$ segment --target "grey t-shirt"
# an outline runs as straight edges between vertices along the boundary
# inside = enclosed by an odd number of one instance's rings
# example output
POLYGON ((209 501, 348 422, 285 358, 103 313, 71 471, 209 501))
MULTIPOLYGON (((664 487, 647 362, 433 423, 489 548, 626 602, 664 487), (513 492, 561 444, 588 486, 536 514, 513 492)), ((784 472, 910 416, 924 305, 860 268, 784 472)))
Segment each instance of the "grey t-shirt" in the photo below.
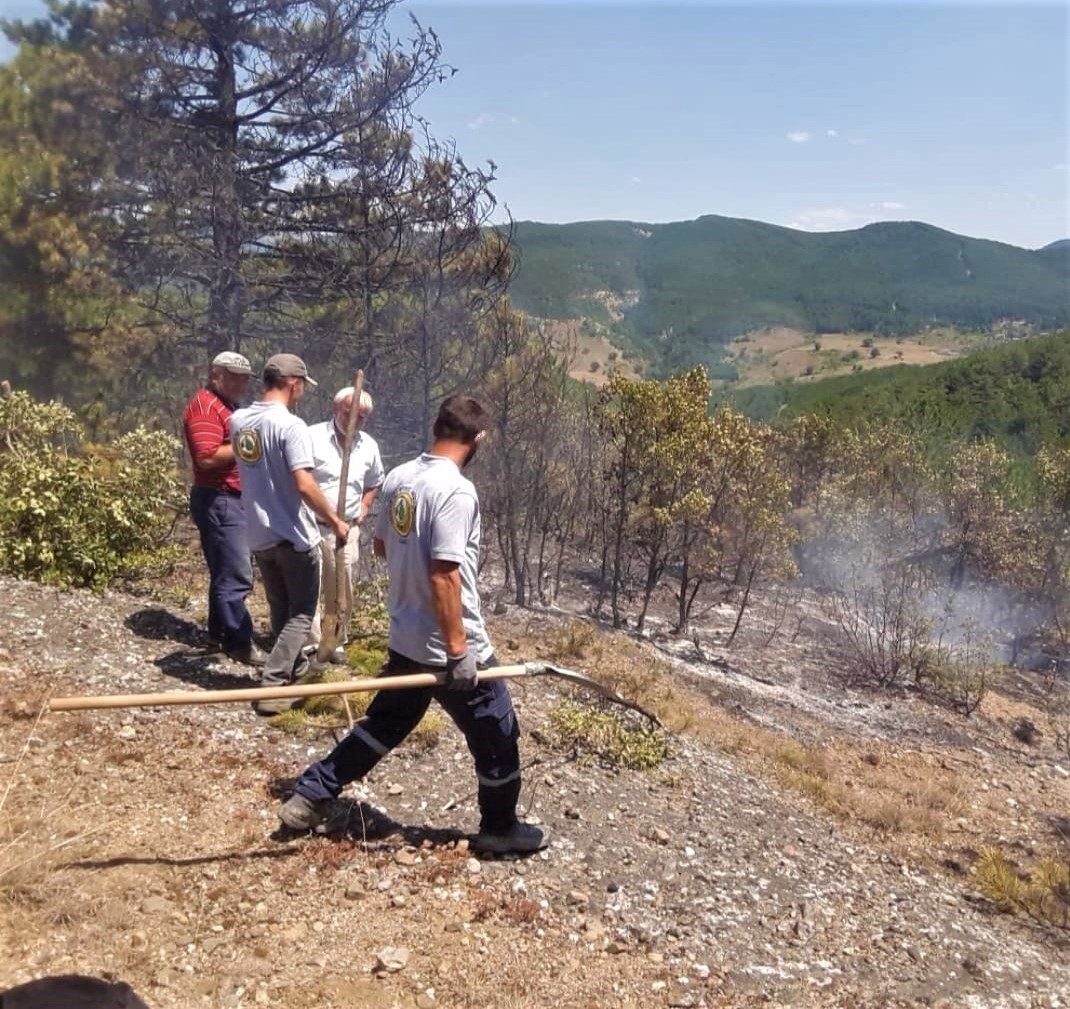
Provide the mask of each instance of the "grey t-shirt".
POLYGON ((478 499, 474 486, 450 459, 425 453, 391 471, 383 484, 375 535, 385 543, 389 582, 390 648, 416 662, 444 666, 447 653, 432 602, 430 577, 432 560, 454 561, 460 566, 462 614, 468 645, 480 661, 489 658, 494 652, 482 618, 477 583, 477 570, 480 540, 480 521, 478 499))
POLYGON ((239 466, 249 545, 252 550, 263 550, 288 540, 299 553, 318 547, 321 537, 313 513, 299 496, 293 475, 294 470, 314 468, 314 461, 311 438, 306 423, 290 412, 282 403, 259 401, 232 414, 230 422, 231 438, 239 466))

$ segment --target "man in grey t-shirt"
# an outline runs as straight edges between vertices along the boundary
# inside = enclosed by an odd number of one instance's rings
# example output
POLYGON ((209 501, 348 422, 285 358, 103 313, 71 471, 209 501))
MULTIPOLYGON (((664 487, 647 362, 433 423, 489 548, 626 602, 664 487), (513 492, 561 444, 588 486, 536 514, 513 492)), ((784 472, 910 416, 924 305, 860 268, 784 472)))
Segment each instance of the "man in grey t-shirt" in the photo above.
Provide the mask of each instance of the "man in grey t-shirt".
MULTIPOLYGON (((240 471, 249 545, 257 560, 269 605, 275 644, 263 667, 262 686, 288 685, 308 663, 302 651, 317 606, 320 578, 319 530, 316 516, 343 541, 349 536, 349 526, 340 519, 321 491, 312 474, 314 462, 311 440, 306 423, 291 412, 308 384, 314 384, 303 361, 293 354, 278 354, 267 360, 263 373, 263 399, 231 415, 230 432, 240 471)), ((269 715, 290 709, 295 702, 289 698, 255 701, 254 708, 258 714, 269 715)))
POLYGON ((474 486, 460 472, 475 454, 485 432, 486 416, 482 406, 472 398, 455 394, 442 403, 434 425, 434 442, 430 451, 390 472, 380 494, 381 509, 373 543, 376 554, 386 559, 389 575, 389 656, 382 677, 429 670, 444 673, 443 686, 379 692, 356 727, 326 758, 310 766, 299 779, 293 796, 279 809, 283 825, 296 830, 314 829, 329 820, 331 803, 346 784, 363 777, 418 724, 434 698, 463 732, 476 766, 481 823, 473 848, 486 852, 530 852, 545 846, 548 835, 538 827, 518 822, 515 810, 522 785, 517 740, 519 729, 508 688, 503 681, 478 681, 477 666, 489 667, 497 664, 480 610, 477 579, 480 533, 479 504, 474 486))

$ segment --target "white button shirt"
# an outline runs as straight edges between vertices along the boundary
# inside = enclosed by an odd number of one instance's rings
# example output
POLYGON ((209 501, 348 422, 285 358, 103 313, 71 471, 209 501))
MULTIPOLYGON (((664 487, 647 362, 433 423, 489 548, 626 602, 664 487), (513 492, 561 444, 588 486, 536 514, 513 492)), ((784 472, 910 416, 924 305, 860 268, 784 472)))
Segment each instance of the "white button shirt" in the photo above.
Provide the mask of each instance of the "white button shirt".
MULTIPOLYGON (((364 492, 379 487, 383 482, 385 474, 377 441, 365 432, 357 431, 354 436, 347 481, 345 522, 353 523, 359 514, 361 498, 364 492)), ((309 426, 314 456, 313 476, 330 505, 336 508, 342 467, 342 437, 338 433, 333 419, 309 426)))

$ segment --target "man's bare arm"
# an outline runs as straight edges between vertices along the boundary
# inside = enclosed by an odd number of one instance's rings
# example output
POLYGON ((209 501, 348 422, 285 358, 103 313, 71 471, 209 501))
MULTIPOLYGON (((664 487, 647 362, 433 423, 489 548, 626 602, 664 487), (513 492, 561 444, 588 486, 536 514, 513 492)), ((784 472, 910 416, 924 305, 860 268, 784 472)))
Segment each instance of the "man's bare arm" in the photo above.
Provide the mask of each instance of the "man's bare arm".
POLYGON ((380 487, 374 487, 363 491, 357 519, 358 524, 362 523, 370 512, 379 493, 380 487))
POLYGON ((460 567, 458 563, 432 559, 430 572, 432 605, 442 633, 448 657, 456 657, 464 655, 467 650, 467 642, 462 615, 460 567))

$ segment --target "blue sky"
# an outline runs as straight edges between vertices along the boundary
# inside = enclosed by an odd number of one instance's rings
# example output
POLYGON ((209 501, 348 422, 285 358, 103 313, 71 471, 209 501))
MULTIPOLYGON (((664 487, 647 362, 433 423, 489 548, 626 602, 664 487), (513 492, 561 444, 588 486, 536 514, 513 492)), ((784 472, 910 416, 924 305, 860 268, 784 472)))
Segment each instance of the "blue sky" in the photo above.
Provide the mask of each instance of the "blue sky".
MULTIPOLYGON (((754 2, 739 7, 716 4, 495 2, 460 5, 442 0, 416 0, 403 5, 441 37, 445 58, 459 73, 429 91, 418 107, 438 136, 452 136, 468 162, 494 161, 499 168, 495 193, 517 219, 557 221, 621 218, 650 222, 688 219, 709 213, 757 219, 810 230, 840 230, 883 219, 923 220, 957 232, 1035 247, 1070 235, 1068 188, 1068 8, 1064 5, 842 2, 836 5, 754 2)), ((39 8, 33 0, 0 0, 0 9, 10 16, 39 8)))

